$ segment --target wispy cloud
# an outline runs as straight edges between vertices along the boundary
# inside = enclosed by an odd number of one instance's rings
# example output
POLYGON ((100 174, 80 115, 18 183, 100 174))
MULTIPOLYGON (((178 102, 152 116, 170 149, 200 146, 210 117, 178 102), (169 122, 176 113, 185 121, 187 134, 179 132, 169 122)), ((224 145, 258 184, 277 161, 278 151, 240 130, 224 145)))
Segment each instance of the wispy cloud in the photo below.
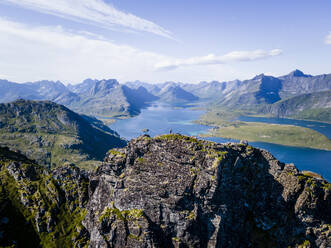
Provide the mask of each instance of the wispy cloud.
POLYGON ((172 70, 181 67, 197 65, 207 65, 224 64, 232 62, 241 61, 252 61, 262 59, 264 59, 275 56, 279 55, 283 52, 279 49, 275 49, 268 51, 263 50, 245 51, 234 51, 229 53, 222 56, 217 56, 213 54, 210 54, 206 56, 199 57, 195 57, 184 59, 168 60, 162 61, 154 65, 157 70, 172 70))
POLYGON ((130 13, 123 12, 117 9, 113 6, 104 2, 103 0, 3 0, 9 3, 40 12, 62 17, 68 19, 74 19, 75 21, 86 22, 100 25, 105 28, 110 29, 123 29, 147 32, 173 39, 171 32, 153 22, 136 16, 130 13))
POLYGON ((90 33, 69 31, 60 26, 52 27, 47 26, 41 27, 34 27, 0 18, 0 58, 7 58, 0 61, 0 72, 6 74, 13 75, 12 80, 23 81, 31 81, 43 79, 70 81, 71 82, 78 82, 88 77, 103 78, 116 78, 122 80, 142 78, 152 72, 154 64, 161 60, 167 59, 169 57, 159 54, 145 51, 126 45, 120 45, 90 33))
POLYGON ((326 36, 325 41, 326 44, 331 45, 331 32, 328 33, 330 34, 326 36))
MULTIPOLYGON (((210 64, 210 59, 204 62, 208 64, 201 71, 192 66, 185 66, 178 70, 155 70, 155 65, 162 65, 166 61, 178 61, 178 59, 160 53, 145 51, 131 46, 118 44, 103 37, 85 31, 69 30, 59 26, 43 26, 37 27, 0 18, 0 57, 5 59, 0 60, 0 73, 4 79, 9 77, 5 75, 10 75, 9 79, 17 82, 35 81, 44 79, 53 80, 59 80, 64 82, 77 83, 87 78, 115 78, 122 82, 140 79, 149 82, 175 81, 192 82, 219 80, 231 80, 235 78, 250 78, 252 73, 260 73, 266 63, 262 62, 252 71, 249 65, 244 68, 235 68, 234 64, 230 63, 221 66, 210 64)), ((228 61, 233 61, 253 59, 263 56, 258 54, 254 56, 240 56, 235 52, 223 56, 228 61)), ((281 52, 275 51, 267 53, 271 56, 281 52)))

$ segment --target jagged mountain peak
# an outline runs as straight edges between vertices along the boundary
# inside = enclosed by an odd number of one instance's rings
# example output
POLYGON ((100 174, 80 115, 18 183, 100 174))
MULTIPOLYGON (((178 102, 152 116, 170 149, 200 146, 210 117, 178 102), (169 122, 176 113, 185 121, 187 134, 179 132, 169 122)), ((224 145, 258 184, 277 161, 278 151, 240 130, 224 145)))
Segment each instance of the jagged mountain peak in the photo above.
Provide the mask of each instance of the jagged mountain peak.
POLYGON ((293 71, 288 74, 289 76, 296 77, 308 77, 311 75, 307 75, 305 74, 300 70, 297 69, 293 71))
POLYGON ((257 75, 253 78, 251 80, 261 81, 271 79, 277 79, 276 77, 264 74, 265 73, 260 73, 262 74, 257 75))
POLYGON ((260 74, 259 74, 252 78, 252 80, 260 80, 264 78, 265 76, 266 75, 262 73, 260 74))
POLYGON ((159 96, 162 101, 175 104, 180 103, 192 101, 196 101, 200 98, 195 95, 185 90, 179 85, 174 83, 167 84, 169 85, 164 86, 160 92, 158 92, 157 96, 159 96))

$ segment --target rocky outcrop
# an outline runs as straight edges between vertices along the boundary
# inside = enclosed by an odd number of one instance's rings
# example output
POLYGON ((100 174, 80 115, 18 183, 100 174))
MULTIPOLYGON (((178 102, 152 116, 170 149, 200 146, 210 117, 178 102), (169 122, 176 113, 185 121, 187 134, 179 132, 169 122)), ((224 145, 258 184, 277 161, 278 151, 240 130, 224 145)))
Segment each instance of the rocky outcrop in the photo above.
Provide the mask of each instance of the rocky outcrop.
POLYGON ((331 203, 329 182, 300 174, 293 165, 287 165, 278 161, 269 153, 244 144, 218 144, 179 135, 166 135, 151 139, 147 135, 131 141, 126 148, 114 150, 109 153, 104 163, 91 178, 90 198, 86 207, 87 213, 83 223, 90 233, 90 247, 96 247, 301 247, 330 247, 330 228, 331 218, 329 207, 331 203))
MULTIPOLYGON (((329 208, 331 204, 331 184, 311 173, 300 173, 293 165, 281 163, 266 151, 253 148, 246 143, 238 144, 219 144, 176 134, 151 138, 146 135, 130 141, 127 147, 110 150, 103 164, 94 172, 87 173, 73 166, 58 167, 52 171, 45 170, 22 157, 5 149, 0 149, 0 177, 1 181, 0 216, 0 233, 12 233, 3 223, 14 218, 28 220, 33 229, 34 244, 46 247, 235 247, 331 247, 331 214, 329 208), (16 216, 8 210, 7 203, 17 209, 16 216)), ((11 245, 2 237, 14 237, 0 235, 0 245, 11 245)), ((30 226, 21 226, 21 232, 30 226)), ((16 241, 25 238, 20 236, 16 241)))

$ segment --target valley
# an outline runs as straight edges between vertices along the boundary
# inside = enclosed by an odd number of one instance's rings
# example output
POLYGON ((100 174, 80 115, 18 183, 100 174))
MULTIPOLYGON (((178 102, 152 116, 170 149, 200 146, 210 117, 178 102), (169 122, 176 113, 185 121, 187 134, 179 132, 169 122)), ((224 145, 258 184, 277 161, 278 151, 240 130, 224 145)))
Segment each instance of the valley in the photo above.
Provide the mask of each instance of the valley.
POLYGON ((331 1, 216 1, 184 1, 44 0, 1 0, 0 8, 0 248, 315 248, 331 248, 331 14, 331 1))
MULTIPOLYGON (((331 149, 330 135, 325 135, 325 130, 330 130, 330 104, 331 74, 326 74, 314 76, 305 74, 298 69, 286 75, 277 77, 260 74, 248 80, 237 80, 225 82, 201 82, 197 84, 170 82, 155 84, 140 81, 128 82, 121 84, 115 79, 100 80, 88 79, 79 84, 65 86, 60 82, 45 81, 31 82, 20 84, 0 79, 0 85, 3 89, 0 93, 0 101, 6 102, 21 98, 36 100, 50 100, 63 105, 85 116, 94 116, 116 131, 121 136, 129 140, 143 134, 142 129, 148 129, 151 136, 172 132, 198 136, 208 139, 217 139, 221 142, 247 140, 251 143, 267 149, 287 162, 293 162, 301 169, 312 170, 325 162, 325 154, 329 154, 331 149), (322 153, 320 162, 315 155, 314 167, 310 167, 309 163, 299 159, 291 154, 303 154, 300 149, 307 149, 322 153), (325 128, 314 128, 313 124, 301 125, 299 119, 325 122, 325 128), (260 120, 251 121, 244 118, 257 118, 263 116, 260 120), (272 118, 279 121, 270 122, 272 118), (289 152, 284 149, 278 147, 286 147, 289 152)), ((57 164, 61 160, 48 154, 62 154, 61 150, 63 146, 68 147, 75 146, 75 139, 64 136, 49 134, 45 135, 41 138, 29 133, 13 133, 3 132, 1 135, 8 145, 15 149, 21 148, 27 154, 32 154, 37 157, 48 157, 47 164, 57 164), (38 138, 56 148, 53 153, 42 148, 26 149, 29 144, 25 140, 34 140, 38 138)), ((91 156, 88 151, 84 156, 71 154, 71 160, 84 164, 91 156)), ((320 167, 317 172, 328 178, 331 173, 320 167)), ((61 161, 67 160, 64 155, 61 161)), ((306 161, 312 161, 307 156, 306 161)), ((103 149, 102 155, 107 151, 103 149)))

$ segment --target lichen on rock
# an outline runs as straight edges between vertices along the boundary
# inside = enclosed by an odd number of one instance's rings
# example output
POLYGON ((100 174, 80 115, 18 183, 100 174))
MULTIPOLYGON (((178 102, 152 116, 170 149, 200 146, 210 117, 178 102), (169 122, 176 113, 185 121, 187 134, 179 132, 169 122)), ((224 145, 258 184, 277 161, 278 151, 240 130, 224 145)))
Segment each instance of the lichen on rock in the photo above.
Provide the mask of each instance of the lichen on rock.
MULTIPOLYGON (((0 231, 9 234, 5 237, 15 238, 11 229, 6 227, 14 219, 19 223, 25 223, 20 230, 30 230, 31 241, 35 246, 52 247, 237 247, 331 247, 331 198, 330 183, 312 173, 299 172, 294 165, 281 163, 267 151, 254 148, 246 144, 220 144, 177 134, 172 134, 150 138, 146 134, 130 141, 126 147, 109 151, 102 165, 94 172, 86 172, 72 165, 60 167, 50 170, 38 166, 21 155, 0 148, 0 220, 8 217, 8 224, 0 224, 0 231)), ((0 234, 0 245, 12 245, 6 241, 6 243, 0 234)), ((23 236, 17 236, 16 241, 24 240, 23 236)))

